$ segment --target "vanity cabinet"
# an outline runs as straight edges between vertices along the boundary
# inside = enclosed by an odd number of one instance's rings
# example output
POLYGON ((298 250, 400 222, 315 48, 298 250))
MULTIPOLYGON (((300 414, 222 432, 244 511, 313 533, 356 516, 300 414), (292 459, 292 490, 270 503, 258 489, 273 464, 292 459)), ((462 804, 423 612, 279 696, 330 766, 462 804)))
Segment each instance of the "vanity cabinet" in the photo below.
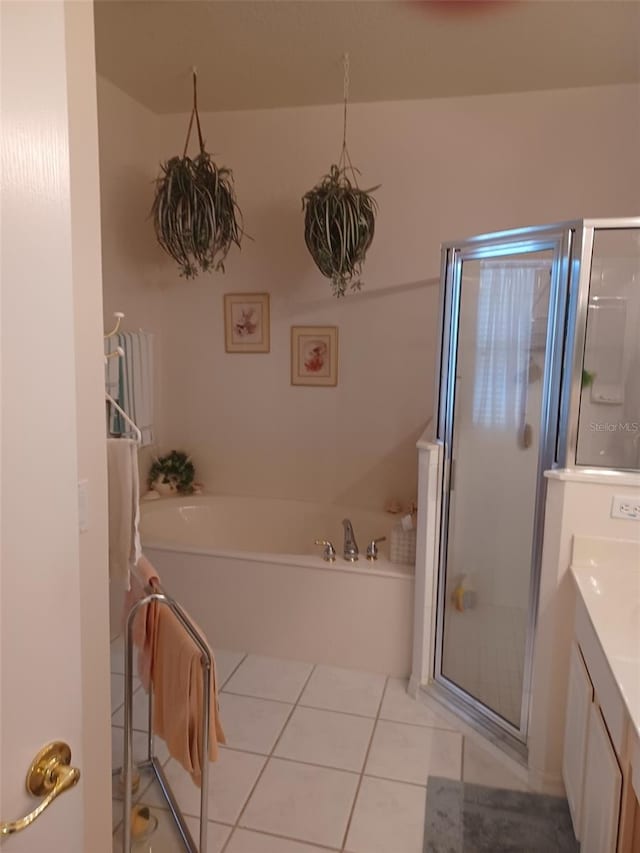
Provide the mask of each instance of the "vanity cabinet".
POLYGON ((581 853, 640 853, 640 809, 633 779, 640 773, 635 756, 637 741, 625 706, 583 603, 579 598, 576 606, 575 635, 571 649, 563 758, 563 776, 575 834, 581 845, 581 853))
POLYGON ((617 847, 622 785, 622 774, 599 707, 594 702, 589 709, 588 735, 584 779, 581 831, 581 853, 615 853, 617 847))
POLYGON ((563 762, 563 773, 567 798, 576 836, 580 840, 583 796, 589 719, 593 698, 593 688, 579 648, 575 642, 572 645, 570 660, 563 762))

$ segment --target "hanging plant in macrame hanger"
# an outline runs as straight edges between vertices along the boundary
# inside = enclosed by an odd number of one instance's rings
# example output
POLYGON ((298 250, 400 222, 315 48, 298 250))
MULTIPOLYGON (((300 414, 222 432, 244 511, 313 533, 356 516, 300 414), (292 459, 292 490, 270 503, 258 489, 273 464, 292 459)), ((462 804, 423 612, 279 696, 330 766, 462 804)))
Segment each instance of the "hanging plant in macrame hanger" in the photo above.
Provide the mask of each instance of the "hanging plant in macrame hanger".
POLYGON ((161 173, 156 182, 156 192, 152 210, 156 236, 160 245, 178 264, 181 275, 188 279, 196 277, 200 271, 224 271, 224 262, 233 243, 239 247, 244 234, 241 210, 236 201, 232 171, 225 167, 218 167, 205 148, 197 105, 197 72, 193 68, 193 104, 183 154, 171 158, 161 166, 161 173), (192 159, 188 155, 188 149, 195 118, 200 152, 192 159))
POLYGON ((321 273, 330 280, 335 297, 345 296, 347 288, 358 291, 362 287, 361 272, 363 263, 374 236, 377 204, 372 194, 379 186, 366 190, 359 189, 357 177, 358 170, 354 168, 347 147, 347 112, 349 89, 349 55, 344 53, 344 89, 343 140, 341 154, 337 164, 333 164, 328 175, 302 197, 305 218, 305 239, 308 250, 321 273))

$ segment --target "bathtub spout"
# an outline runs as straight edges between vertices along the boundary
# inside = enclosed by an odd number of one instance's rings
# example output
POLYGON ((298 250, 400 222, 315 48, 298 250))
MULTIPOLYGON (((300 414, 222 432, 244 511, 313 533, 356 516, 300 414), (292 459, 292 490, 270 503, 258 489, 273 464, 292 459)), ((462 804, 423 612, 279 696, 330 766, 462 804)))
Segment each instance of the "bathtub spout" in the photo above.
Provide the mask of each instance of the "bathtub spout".
POLYGON ((352 525, 349 519, 344 518, 342 522, 345 531, 343 556, 346 561, 353 562, 358 561, 359 552, 352 525))

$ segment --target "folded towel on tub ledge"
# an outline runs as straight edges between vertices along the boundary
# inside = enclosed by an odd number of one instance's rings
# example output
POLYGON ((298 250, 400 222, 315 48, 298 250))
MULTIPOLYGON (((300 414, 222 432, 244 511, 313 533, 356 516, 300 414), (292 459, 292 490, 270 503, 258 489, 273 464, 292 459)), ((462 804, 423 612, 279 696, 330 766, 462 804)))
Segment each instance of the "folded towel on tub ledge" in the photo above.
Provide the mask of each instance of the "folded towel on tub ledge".
MULTIPOLYGON (((202 724, 204 709, 204 690, 200 651, 172 611, 161 604, 153 602, 140 609, 134 618, 133 629, 133 642, 139 648, 138 661, 139 674, 145 689, 153 689, 154 700, 152 725, 154 733, 163 738, 171 755, 189 772, 195 784, 200 786, 202 781, 202 724)), ((226 742, 218 710, 215 659, 209 648, 214 665, 211 674, 209 734, 209 761, 218 759, 218 744, 226 742)), ((131 590, 125 601, 125 617, 134 603, 145 595, 144 584, 154 586, 159 583, 158 575, 151 563, 143 555, 138 563, 131 590)), ((193 623, 202 637, 203 632, 193 623)))

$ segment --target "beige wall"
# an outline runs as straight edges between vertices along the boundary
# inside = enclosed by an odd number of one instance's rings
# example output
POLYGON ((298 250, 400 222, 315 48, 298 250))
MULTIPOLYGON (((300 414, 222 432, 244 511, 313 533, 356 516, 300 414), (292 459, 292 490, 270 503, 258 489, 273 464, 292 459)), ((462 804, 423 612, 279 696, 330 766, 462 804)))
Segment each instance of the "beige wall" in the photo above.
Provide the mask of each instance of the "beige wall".
POLYGON ((149 211, 158 161, 182 150, 188 115, 156 117, 102 79, 99 84, 105 309, 127 311, 130 328, 142 325, 158 333, 158 439, 163 448, 180 447, 192 452, 201 478, 210 490, 238 494, 286 496, 377 506, 392 495, 408 500, 417 492, 415 441, 432 412, 440 242, 485 231, 583 216, 637 214, 640 168, 636 154, 640 142, 639 87, 630 86, 425 101, 359 104, 350 107, 350 149, 365 186, 381 183, 376 237, 366 262, 363 293, 336 301, 304 248, 301 196, 325 172, 339 152, 342 119, 338 106, 211 114, 202 116, 205 136, 219 163, 232 166, 250 240, 229 255, 226 273, 184 282, 154 242, 149 211), (338 325, 340 332, 339 384, 336 389, 290 387, 289 338, 292 324, 338 325), (272 300, 271 353, 267 355, 224 354, 222 298, 229 291, 270 291, 272 300))

